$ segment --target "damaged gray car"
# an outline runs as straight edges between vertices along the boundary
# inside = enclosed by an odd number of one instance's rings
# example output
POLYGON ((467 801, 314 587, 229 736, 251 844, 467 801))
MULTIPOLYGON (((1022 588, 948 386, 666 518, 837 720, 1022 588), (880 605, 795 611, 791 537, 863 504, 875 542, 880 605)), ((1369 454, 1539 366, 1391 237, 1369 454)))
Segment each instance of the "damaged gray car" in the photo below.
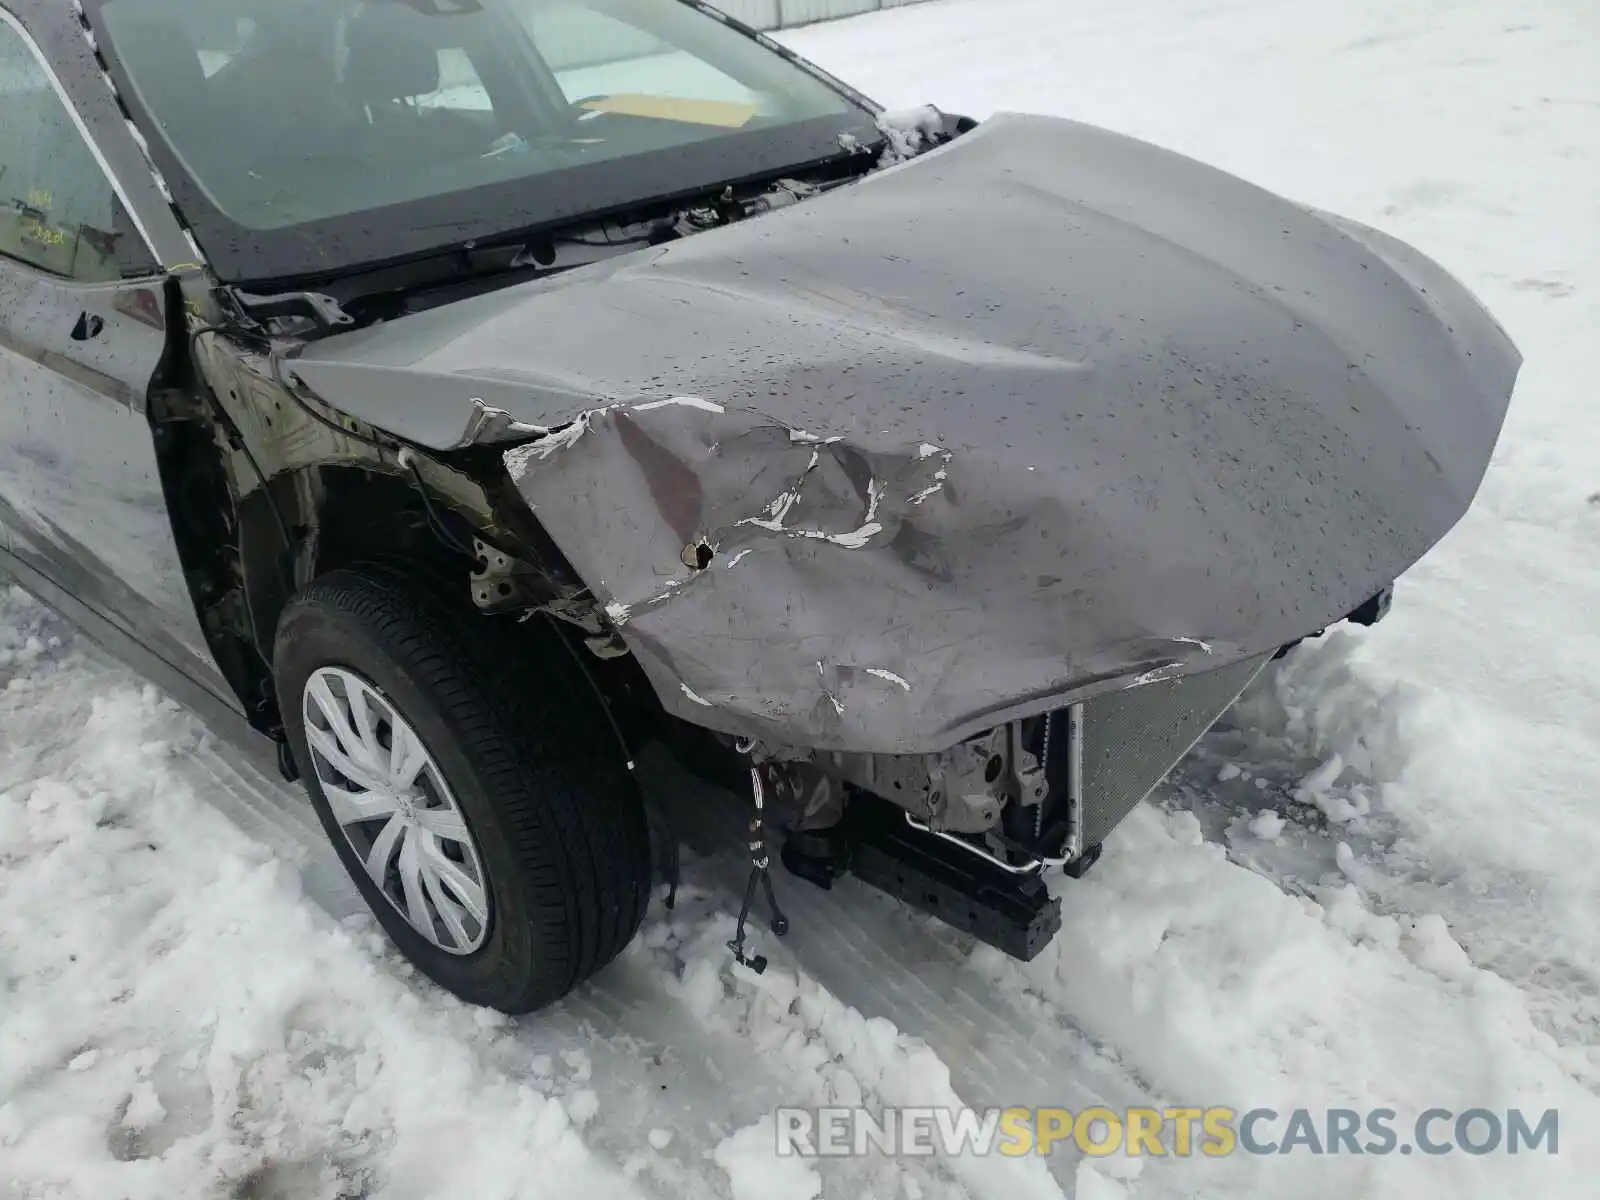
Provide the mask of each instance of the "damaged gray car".
POLYGON ((857 877, 1019 958, 1038 954, 1061 922, 1051 874, 1082 875, 1110 833, 1278 653, 1338 622, 1379 620, 1397 580, 1467 512, 1491 458, 1521 359, 1468 290, 1408 245, 1150 145, 1067 120, 1005 114, 980 122, 928 110, 892 117, 844 85, 701 3, 635 0, 0 0, 0 564, 220 724, 273 742, 379 921, 421 971, 465 999, 516 1013, 557 1000, 633 938, 656 883, 673 887, 674 836, 643 800, 634 764, 654 742, 750 798, 750 875, 732 953, 760 969, 744 932, 752 910, 781 935, 780 891, 857 877))

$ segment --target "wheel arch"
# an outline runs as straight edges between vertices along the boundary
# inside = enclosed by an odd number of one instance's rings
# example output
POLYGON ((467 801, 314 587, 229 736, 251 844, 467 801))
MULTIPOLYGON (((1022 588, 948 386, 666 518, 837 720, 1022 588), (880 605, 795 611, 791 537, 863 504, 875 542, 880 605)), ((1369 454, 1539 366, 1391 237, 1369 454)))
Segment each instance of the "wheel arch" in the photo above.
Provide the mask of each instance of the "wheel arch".
POLYGON ((150 413, 173 529, 196 609, 214 654, 256 729, 280 738, 282 725, 272 686, 273 649, 279 619, 289 601, 312 580, 340 568, 381 561, 430 578, 488 613, 563 606, 585 594, 583 585, 513 485, 498 450, 483 447, 442 454, 411 447, 312 398, 290 392, 274 362, 222 335, 204 337, 175 330, 194 351, 150 413), (474 574, 491 569, 490 558, 502 565, 493 587, 473 586, 474 574))

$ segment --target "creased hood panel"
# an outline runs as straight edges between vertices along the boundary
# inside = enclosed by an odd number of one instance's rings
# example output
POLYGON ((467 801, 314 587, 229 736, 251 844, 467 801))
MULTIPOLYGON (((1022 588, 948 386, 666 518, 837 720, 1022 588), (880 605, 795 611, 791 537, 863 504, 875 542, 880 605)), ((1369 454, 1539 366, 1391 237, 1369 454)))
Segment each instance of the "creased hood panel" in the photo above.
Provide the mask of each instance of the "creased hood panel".
POLYGON ((839 748, 902 751, 940 746, 996 720, 1147 673, 1184 672, 1277 646, 1343 616, 1412 565, 1468 508, 1495 446, 1520 358, 1470 294, 1424 257, 1382 234, 1311 212, 1185 158, 1075 122, 1004 115, 934 152, 815 201, 653 251, 318 345, 295 370, 329 400, 399 434, 440 448, 460 440, 474 398, 548 428, 590 413, 579 426, 507 457, 523 493, 582 575, 610 605, 669 709, 728 731, 839 748), (685 566, 685 548, 702 540, 713 552, 705 571, 685 566))

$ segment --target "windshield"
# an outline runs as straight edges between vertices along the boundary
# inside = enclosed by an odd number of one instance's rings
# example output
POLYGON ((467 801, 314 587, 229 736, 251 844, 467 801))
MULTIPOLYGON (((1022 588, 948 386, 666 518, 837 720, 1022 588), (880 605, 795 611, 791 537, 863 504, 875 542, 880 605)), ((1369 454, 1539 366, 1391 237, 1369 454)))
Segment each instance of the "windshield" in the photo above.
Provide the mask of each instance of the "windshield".
POLYGON ((876 140, 871 113, 814 74, 682 0, 204 0, 102 0, 90 9, 115 76, 182 210, 219 275, 229 281, 314 277, 602 213, 835 158, 845 145, 876 140))

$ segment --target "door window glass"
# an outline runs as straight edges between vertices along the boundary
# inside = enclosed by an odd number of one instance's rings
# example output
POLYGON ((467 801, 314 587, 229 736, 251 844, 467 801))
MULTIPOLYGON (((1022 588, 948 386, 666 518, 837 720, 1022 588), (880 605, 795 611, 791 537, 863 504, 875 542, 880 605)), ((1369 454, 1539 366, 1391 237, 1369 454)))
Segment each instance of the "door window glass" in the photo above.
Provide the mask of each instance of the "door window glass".
POLYGON ((110 281, 154 271, 155 265, 106 176, 28 44, 12 26, 0 22, 0 158, 0 253, 54 275, 86 281, 110 281))

